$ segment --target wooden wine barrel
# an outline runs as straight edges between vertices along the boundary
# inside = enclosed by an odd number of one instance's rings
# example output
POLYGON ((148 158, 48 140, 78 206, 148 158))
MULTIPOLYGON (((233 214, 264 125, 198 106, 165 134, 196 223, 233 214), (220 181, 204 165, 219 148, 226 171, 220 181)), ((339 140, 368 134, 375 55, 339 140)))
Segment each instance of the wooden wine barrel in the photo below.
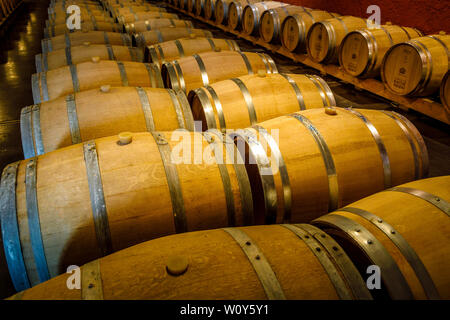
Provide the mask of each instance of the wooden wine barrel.
POLYGON ((238 133, 238 148, 245 157, 254 200, 255 212, 261 214, 254 217, 257 223, 306 222, 374 193, 400 184, 427 176, 428 168, 428 157, 425 144, 417 129, 404 117, 393 112, 386 111, 333 108, 321 108, 302 111, 262 122, 238 133), (263 146, 269 146, 266 153, 263 146))
POLYGON ((120 45, 127 46, 132 46, 132 40, 131 36, 123 33, 106 32, 98 31, 92 31, 88 32, 76 32, 62 35, 54 37, 48 39, 44 39, 41 41, 42 51, 43 54, 47 53, 51 51, 56 50, 63 49, 67 47, 83 45, 84 43, 88 42, 91 44, 120 45))
POLYGON ((308 32, 312 25, 317 22, 320 21, 336 17, 339 17, 339 14, 318 10, 308 11, 302 12, 286 17, 284 21, 281 26, 281 43, 285 49, 291 52, 306 53, 306 40, 308 32))
POLYGON ((208 20, 214 20, 215 14, 215 7, 216 1, 214 0, 205 0, 204 5, 204 18, 208 20))
POLYGON ((441 102, 450 114, 450 71, 448 71, 444 77, 441 84, 440 91, 440 96, 441 102))
MULTIPOLYGON (((103 22, 105 22, 114 23, 114 19, 112 17, 105 13, 106 14, 98 16, 92 15, 81 15, 81 23, 87 22, 90 21, 94 23, 103 22)), ((52 28, 50 27, 56 25, 65 24, 67 21, 67 16, 59 16, 54 19, 47 19, 45 23, 47 28, 52 28)))
POLYGON ((295 14, 299 14, 304 13, 312 10, 307 8, 299 6, 292 5, 288 5, 270 9, 263 12, 260 18, 259 31, 260 38, 264 41, 268 43, 280 43, 281 27, 284 21, 287 17, 295 14))
POLYGON ((384 58, 381 68, 381 74, 385 87, 390 91, 399 95, 422 96, 427 96, 438 92, 440 85, 445 74, 450 68, 450 35, 433 35, 412 39, 406 42, 397 44, 389 49, 384 58))
POLYGON ((36 55, 35 58, 36 69, 38 73, 41 72, 56 69, 68 65, 81 63, 82 62, 91 61, 92 57, 97 56, 102 60, 112 60, 127 61, 144 62, 144 50, 141 48, 137 48, 121 46, 111 46, 100 44, 96 45, 92 45, 88 42, 80 46, 70 47, 63 49, 56 50, 46 53, 36 55))
POLYGON ((183 130, 174 132, 130 133, 93 140, 54 151, 38 157, 13 163, 5 168, 1 183, 1 202, 4 208, 1 212, 1 224, 6 255, 11 277, 16 290, 22 290, 65 272, 70 265, 80 265, 124 248, 155 238, 175 233, 232 226, 239 226, 252 223, 253 210, 249 184, 244 165, 232 160, 236 153, 234 143, 222 143, 222 135, 196 133, 183 130), (197 157, 205 153, 205 161, 197 157), (23 231, 17 237, 18 228, 23 231), (33 201, 38 196, 39 202, 33 201))
POLYGON ((100 22, 86 21, 81 23, 81 30, 72 30, 68 29, 66 23, 55 25, 53 25, 48 28, 44 28, 44 37, 47 38, 53 37, 67 33, 82 32, 96 31, 117 32, 122 32, 123 29, 122 26, 116 23, 106 22, 100 22))
MULTIPOLYGON (((97 4, 83 4, 77 4, 78 8, 79 7, 81 12, 100 11, 104 11, 104 10, 101 5, 97 4)), ((61 4, 60 6, 53 7, 49 7, 48 10, 48 14, 50 15, 54 14, 58 15, 62 15, 67 14, 67 10, 70 5, 70 4, 65 5, 61 4)))
MULTIPOLYGON (((87 9, 82 7, 81 6, 80 11, 81 16, 88 16, 92 15, 97 16, 102 16, 108 13, 101 8, 93 9, 87 9)), ((48 15, 49 19, 57 19, 61 17, 66 17, 67 19, 67 12, 64 10, 56 10, 54 11, 50 11, 48 15)))
POLYGON ((313 222, 340 243, 351 259, 362 270, 367 270, 368 266, 375 265, 379 266, 382 282, 382 287, 378 294, 383 293, 392 299, 415 299, 419 300, 428 299, 450 299, 450 248, 448 244, 450 240, 450 176, 444 176, 416 181, 395 187, 368 197, 330 214, 319 218, 313 222))
POLYGON ((361 29, 367 28, 367 20, 358 17, 346 16, 324 20, 314 23, 308 32, 306 42, 308 55, 313 61, 324 63, 334 63, 338 62, 338 56, 339 54, 338 49, 344 38, 349 32, 361 29))
POLYGON ((163 8, 159 7, 153 6, 146 4, 147 5, 131 6, 126 7, 120 8, 122 7, 115 8, 113 12, 113 16, 118 17, 127 14, 141 12, 167 12, 167 10, 163 8))
POLYGON ((101 60, 94 56, 91 61, 63 67, 44 72, 33 74, 31 82, 34 102, 35 104, 50 100, 73 93, 81 91, 100 87, 101 85, 122 86, 132 86, 155 87, 160 88, 164 87, 162 81, 160 72, 157 66, 151 64, 126 61, 119 61, 101 60))
POLYGON ((298 74, 267 74, 259 72, 258 75, 249 75, 216 82, 209 86, 196 89, 190 92, 188 97, 195 121, 202 121, 202 128, 211 129, 217 129, 225 133, 227 129, 239 129, 248 127, 260 122, 283 115, 306 109, 327 107, 336 105, 333 93, 324 80, 317 76, 298 74))
POLYGON ((212 34, 210 31, 202 29, 182 28, 163 28, 156 30, 143 32, 133 35, 133 43, 139 47, 143 47, 172 40, 174 40, 191 36, 195 38, 197 36, 212 38, 212 34))
POLYGON ((169 299, 210 300, 218 299, 235 300, 353 300, 371 300, 372 296, 362 276, 339 244, 318 228, 307 224, 287 225, 258 226, 191 232, 157 239, 126 249, 82 266, 79 271, 81 278, 81 290, 68 290, 66 283, 70 281, 69 274, 62 275, 45 283, 15 295, 8 299, 19 300, 47 299, 84 300, 165 300, 169 299))
POLYGON ((275 1, 270 1, 266 2, 261 2, 245 5, 242 16, 242 32, 247 35, 258 35, 259 31, 260 21, 261 15, 262 17, 263 12, 273 8, 277 8, 289 5, 286 3, 275 1))
POLYGON ((191 13, 193 13, 195 6, 195 0, 186 0, 186 5, 184 9, 188 12, 191 13))
POLYGON ((216 0, 215 3, 214 17, 215 21, 217 24, 226 25, 228 24, 228 18, 229 6, 233 0, 216 0))
POLYGON ((226 79, 254 73, 261 69, 269 73, 276 73, 278 72, 275 64, 271 57, 263 53, 259 53, 227 51, 221 52, 206 52, 165 63, 161 69, 161 74, 166 88, 172 88, 176 90, 181 90, 187 93, 191 90, 217 82, 226 79))
POLYGON ((364 29, 350 32, 343 40, 339 50, 339 61, 342 68, 348 73, 356 77, 375 77, 379 75, 381 65, 384 56, 390 47, 394 45, 408 40, 414 38, 422 36, 421 32, 413 28, 403 27, 391 25, 384 25, 376 29, 364 29))
POLYGON ((181 39, 173 40, 149 46, 145 48, 145 60, 159 65, 161 67, 163 63, 178 59, 187 56, 204 52, 210 52, 214 51, 216 52, 224 50, 236 51, 240 51, 238 44, 233 40, 209 38, 195 38, 193 39, 181 39))
MULTIPOLYGON (((243 11, 246 5, 255 3, 262 2, 261 0, 233 0, 228 3, 227 17, 227 23, 229 27, 233 30, 236 30, 240 28, 243 14, 243 11)), ((225 8, 226 2, 222 1, 224 5, 224 10, 225 8)))
POLYGON ((194 0, 194 9, 193 11, 194 15, 200 17, 200 16, 204 16, 205 2, 205 0, 194 0))
POLYGON ((134 22, 139 21, 151 19, 162 18, 179 19, 179 17, 177 14, 164 12, 138 12, 134 14, 126 14, 121 16, 117 18, 119 23, 125 24, 134 22))
POLYGON ((74 144, 129 131, 135 132, 172 131, 180 128, 194 131, 193 118, 188 101, 184 93, 168 89, 133 87, 118 87, 102 86, 101 88, 83 91, 36 105, 23 108, 21 114, 21 135, 24 154, 26 159, 74 144))
POLYGON ((125 25, 124 28, 127 33, 132 34, 146 31, 157 30, 161 28, 173 27, 177 27, 181 28, 183 27, 190 28, 194 27, 191 21, 174 19, 158 18, 159 19, 144 20, 138 21, 125 25))

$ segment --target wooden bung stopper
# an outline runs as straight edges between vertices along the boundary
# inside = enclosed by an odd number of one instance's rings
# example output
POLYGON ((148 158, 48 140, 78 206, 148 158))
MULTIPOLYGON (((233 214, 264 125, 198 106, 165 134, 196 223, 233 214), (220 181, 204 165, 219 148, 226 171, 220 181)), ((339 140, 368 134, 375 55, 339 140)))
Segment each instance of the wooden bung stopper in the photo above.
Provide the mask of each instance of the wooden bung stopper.
POLYGON ((87 41, 85 42, 83 42, 84 47, 85 46, 89 46, 91 43, 87 41))
POLYGON ((196 38, 196 34, 192 34, 192 33, 188 36, 191 36, 189 37, 193 39, 196 38))
POLYGON ((325 113, 329 115, 337 115, 337 112, 335 108, 333 107, 326 107, 325 109, 325 113))
POLYGON ((91 59, 93 63, 98 63, 100 61, 100 57, 99 56, 95 56, 91 58, 91 59))
POLYGON ((221 48, 217 47, 215 47, 214 51, 217 52, 221 52, 221 48))
POLYGON ((391 21, 387 21, 386 24, 386 25, 390 25, 388 26, 392 25, 392 22, 391 21))
POLYGON ((121 134, 120 132, 118 136, 119 138, 118 144, 121 145, 126 145, 131 143, 132 141, 132 133, 130 132, 122 132, 121 134))
POLYGON ((104 93, 106 93, 110 91, 110 87, 112 86, 109 85, 103 85, 100 87, 100 91, 104 93))
POLYGON ((440 30, 439 35, 446 35, 446 32, 445 31, 441 31, 440 30))
POLYGON ((188 260, 185 256, 171 256, 173 257, 169 257, 169 258, 166 265, 166 269, 169 274, 176 276, 184 274, 187 270, 189 265, 188 260))
POLYGON ((265 70, 261 69, 260 69, 257 71, 257 75, 260 77, 266 77, 267 74, 265 70))

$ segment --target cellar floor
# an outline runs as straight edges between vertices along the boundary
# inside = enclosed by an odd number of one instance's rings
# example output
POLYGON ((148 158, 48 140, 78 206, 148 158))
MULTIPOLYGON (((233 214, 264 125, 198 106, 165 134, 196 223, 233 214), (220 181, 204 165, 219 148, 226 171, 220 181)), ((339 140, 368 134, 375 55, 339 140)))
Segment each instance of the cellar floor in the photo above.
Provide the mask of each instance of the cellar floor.
MULTIPOLYGON (((7 164, 23 158, 20 136, 20 111, 22 107, 33 104, 30 77, 35 71, 34 56, 42 51, 40 41, 43 36, 43 29, 47 15, 48 1, 26 0, 13 19, 8 30, 0 30, 0 147, 0 170, 7 164)), ((368 92, 357 90, 351 85, 345 84, 334 78, 327 76, 325 78, 336 95, 337 105, 346 107, 351 106, 362 108, 372 108, 394 110, 403 114, 415 124, 424 137, 429 152, 430 162, 430 176, 450 175, 450 130, 449 126, 413 111, 406 112, 394 107, 387 101, 368 92)), ((274 58, 280 72, 307 73, 321 75, 314 69, 297 64, 287 58, 269 53, 274 58)), ((197 21, 187 16, 183 16, 184 19, 193 21, 196 27, 210 29, 215 37, 228 38, 235 37, 218 29, 213 29, 208 25, 197 21)), ((260 47, 254 47, 251 43, 244 40, 238 40, 238 44, 246 51, 266 51, 260 47)))

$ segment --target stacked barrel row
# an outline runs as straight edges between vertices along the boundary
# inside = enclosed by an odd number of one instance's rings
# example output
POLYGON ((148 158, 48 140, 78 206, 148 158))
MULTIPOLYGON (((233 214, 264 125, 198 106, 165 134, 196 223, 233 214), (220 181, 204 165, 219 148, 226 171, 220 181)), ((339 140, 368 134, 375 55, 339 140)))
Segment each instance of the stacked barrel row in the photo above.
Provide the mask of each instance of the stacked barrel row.
MULTIPOLYGON (((125 27, 119 32, 77 30, 43 40, 42 66, 49 67, 50 55, 61 48, 58 65, 33 76, 35 105, 23 109, 21 123, 25 160, 8 165, 2 175, 0 198, 2 235, 7 266, 0 266, 0 271, 7 274, 18 292, 33 287, 16 295, 14 299, 363 299, 381 298, 402 299, 449 299, 448 248, 448 222, 449 176, 396 185, 427 177, 428 156, 421 134, 403 115, 387 111, 336 108, 333 93, 322 78, 312 75, 278 73, 275 62, 266 54, 240 51, 236 41, 216 38, 207 30, 173 26, 166 28, 156 24, 145 32, 125 27), (366 284, 368 266, 379 266, 384 289, 370 292, 366 284), (67 267, 81 265, 81 290, 69 290, 67 267), (280 224, 271 226, 250 226, 256 224, 280 224), (424 241, 432 232, 433 240, 424 241), (115 44, 124 49, 116 52, 115 44)), ((60 6, 90 6, 82 17, 110 17, 124 24, 124 7, 132 11, 136 28, 139 10, 164 10, 154 4, 114 0, 99 2, 74 1, 52 3, 51 14, 60 6)))
POLYGON ((344 16, 334 13, 291 5, 282 2, 253 0, 185 0, 171 3, 176 7, 229 29, 240 33, 245 36, 252 36, 264 42, 281 47, 287 52, 306 54, 315 62, 325 64, 338 64, 351 76, 362 78, 381 78, 387 90, 397 95, 414 96, 433 96, 438 94, 445 109, 449 111, 449 79, 448 75, 450 56, 450 37, 443 31, 438 34, 424 36, 420 31, 414 28, 393 25, 389 22, 383 25, 375 25, 373 21, 351 16, 344 16))

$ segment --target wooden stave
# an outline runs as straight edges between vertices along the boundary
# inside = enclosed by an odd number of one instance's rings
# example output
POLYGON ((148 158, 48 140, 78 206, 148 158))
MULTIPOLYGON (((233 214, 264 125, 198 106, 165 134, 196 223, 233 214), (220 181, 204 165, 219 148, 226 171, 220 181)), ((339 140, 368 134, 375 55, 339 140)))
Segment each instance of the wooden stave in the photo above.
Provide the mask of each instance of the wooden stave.
POLYGON ((121 25, 113 22, 99 22, 94 24, 90 21, 87 21, 81 24, 81 30, 74 30, 76 31, 69 30, 69 32, 65 23, 52 26, 44 29, 44 38, 49 38, 54 37, 68 33, 86 32, 93 31, 97 31, 114 32, 121 33, 122 29, 121 25))
MULTIPOLYGON (((158 150, 160 143, 157 136, 161 134, 167 137, 173 132, 157 132, 152 134, 148 133, 134 133, 132 142, 127 145, 121 145, 117 143, 117 136, 98 139, 82 144, 75 145, 20 162, 16 174, 19 182, 25 168, 33 160, 37 165, 37 175, 41 177, 46 175, 43 170, 48 170, 45 165, 39 166, 39 162, 44 163, 59 158, 70 157, 70 162, 79 162, 84 169, 76 168, 65 168, 66 174, 70 175, 78 171, 79 179, 87 181, 82 149, 91 143, 96 146, 98 161, 100 163, 101 187, 105 192, 105 204, 110 212, 106 218, 112 235, 111 239, 112 245, 108 252, 119 250, 146 240, 178 232, 185 232, 191 230, 198 230, 229 226, 228 218, 229 213, 225 205, 225 195, 229 192, 233 193, 235 225, 241 225, 252 224, 252 211, 251 196, 248 185, 248 178, 243 168, 237 169, 241 165, 225 164, 231 183, 231 191, 226 187, 216 162, 198 165, 177 165, 181 186, 185 188, 196 183, 191 181, 201 174, 202 170, 209 171, 212 175, 208 178, 218 181, 209 190, 216 189, 220 192, 215 193, 215 202, 218 208, 217 213, 205 208, 205 204, 188 204, 190 192, 180 194, 184 198, 184 211, 186 209, 187 229, 178 230, 173 227, 180 218, 172 213, 172 209, 168 187, 174 182, 168 182, 163 168, 169 159, 163 160, 158 150), (153 211, 148 200, 144 203, 136 204, 133 195, 136 191, 130 193, 129 186, 120 191, 120 187, 116 190, 119 195, 128 192, 128 210, 140 211, 142 223, 149 219, 148 224, 154 228, 144 228, 140 225, 141 230, 130 233, 126 231, 120 221, 114 220, 114 212, 119 216, 124 213, 114 200, 114 196, 108 194, 107 189, 111 191, 118 186, 112 185, 108 186, 108 176, 114 175, 114 172, 107 172, 107 167, 114 168, 114 156, 106 149, 119 150, 123 148, 139 152, 133 157, 144 158, 155 166, 155 170, 164 176, 163 181, 156 182, 154 177, 147 176, 142 183, 150 184, 148 188, 155 188, 154 184, 160 184, 164 193, 155 193, 155 200, 162 199, 168 200, 168 208, 163 210, 167 220, 165 224, 161 224, 161 212, 151 217, 152 212, 162 208, 157 206, 153 211), (154 153, 150 159, 131 145, 140 143, 139 148, 147 146, 154 153), (204 220, 200 220, 198 215, 205 213, 204 220), (114 233, 120 236, 114 240, 114 233), (107 148, 102 152, 102 145, 107 148)), ((89 204, 81 206, 85 213, 77 218, 83 220, 85 225, 84 230, 89 234, 78 235, 78 240, 75 244, 72 235, 72 239, 66 238, 55 243, 55 239, 47 236, 52 235, 50 229, 55 228, 53 233, 59 233, 64 238, 64 232, 71 233, 69 225, 75 226, 70 221, 70 215, 58 218, 67 221, 66 228, 57 228, 51 219, 46 221, 44 219, 53 213, 44 207, 38 207, 40 218, 41 234, 46 248, 45 252, 50 278, 65 272, 66 264, 81 264, 105 255, 100 252, 101 246, 97 231, 92 230, 94 222, 91 208, 89 204), (71 257, 66 257, 68 253, 61 250, 66 246, 74 246, 74 251, 81 249, 84 252, 74 252, 71 257)), ((29 241, 27 233, 20 235, 20 241, 23 251, 23 257, 26 267, 26 273, 32 286, 42 282, 33 263, 34 258, 29 241)), ((25 179, 22 184, 18 183, 16 187, 18 205, 16 213, 20 228, 27 228, 27 213, 22 210, 29 210, 25 204, 23 195, 25 184, 25 179)), ((211 143, 205 134, 181 131, 176 136, 197 137, 205 150, 211 143)), ((89 201, 89 193, 84 183, 79 191, 71 194, 76 198, 85 198, 89 201)), ((59 210, 68 212, 73 209, 67 199, 66 193, 59 205, 59 210)), ((216 137, 219 148, 223 146, 224 154, 229 155, 225 145, 221 143, 222 135, 216 135, 212 132, 208 135, 216 137)), ((65 191, 52 191, 53 202, 57 201, 58 194, 65 191)), ((41 200, 46 191, 38 188, 36 192, 40 194, 41 203, 46 201, 41 200)), ((59 181, 59 188, 64 188, 67 181, 59 181)), ((16 261, 9 262, 9 268, 14 269, 16 261)), ((139 170, 139 164, 134 163, 134 170, 139 170)), ((177 142, 169 142, 171 147, 176 146, 177 142)), ((17 291, 25 289, 16 286, 17 291)), ((128 218, 134 219, 132 215, 128 214, 128 218)), ((149 171, 144 164, 143 170, 149 171)), ((122 223, 130 223, 122 219, 122 223)), ((201 185, 206 184, 203 179, 201 185)), ((128 167, 128 172, 133 168, 128 167)), ((123 181, 128 178, 122 177, 123 181)), ((234 145, 229 144, 227 148, 234 145)))

